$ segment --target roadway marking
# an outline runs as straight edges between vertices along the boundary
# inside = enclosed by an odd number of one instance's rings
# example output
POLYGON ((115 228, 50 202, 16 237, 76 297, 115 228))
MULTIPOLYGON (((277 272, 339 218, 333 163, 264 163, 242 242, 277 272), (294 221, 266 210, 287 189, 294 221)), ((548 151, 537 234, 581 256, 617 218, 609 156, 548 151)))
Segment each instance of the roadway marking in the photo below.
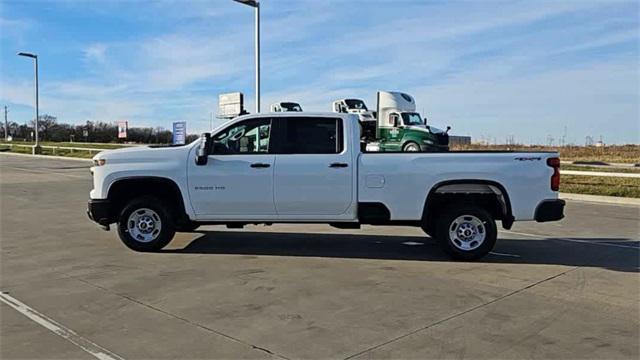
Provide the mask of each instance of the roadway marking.
POLYGON ((609 242, 601 241, 590 241, 577 239, 567 238, 561 238, 551 237, 540 235, 527 233, 519 232, 508 230, 500 230, 500 232, 536 238, 540 239, 559 240, 573 242, 589 244, 594 245, 615 247, 622 248, 628 248, 633 249, 640 250, 640 247, 632 245, 613 244, 609 242))
POLYGON ((74 344, 86 352, 101 360, 124 360, 122 357, 102 347, 79 335, 72 330, 58 323, 39 312, 16 299, 4 292, 0 292, 0 300, 33 321, 74 344))
POLYGON ((86 179, 87 177, 86 176, 82 176, 51 171, 45 171, 33 169, 29 169, 11 166, 3 166, 10 169, 39 174, 52 174, 59 175, 67 177, 82 179, 86 179))

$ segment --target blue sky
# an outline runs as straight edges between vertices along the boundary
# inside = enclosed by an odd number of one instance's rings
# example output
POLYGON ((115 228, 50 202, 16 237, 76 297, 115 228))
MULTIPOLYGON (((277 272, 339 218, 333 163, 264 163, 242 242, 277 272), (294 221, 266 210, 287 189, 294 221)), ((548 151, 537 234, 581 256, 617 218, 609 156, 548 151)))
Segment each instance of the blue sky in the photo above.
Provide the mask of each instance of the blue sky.
MULTIPOLYGON (((373 108, 376 90, 402 90, 415 96, 418 109, 437 127, 452 126, 452 133, 500 142, 511 136, 523 143, 546 143, 549 136, 559 139, 567 128, 567 142, 583 144, 588 134, 609 143, 640 143, 639 7, 637 1, 378 1, 374 0, 332 1, 262 0, 262 110, 275 100, 299 101, 306 111, 329 111, 332 100, 344 97, 361 97, 373 108)), ((189 133, 208 129, 210 113, 217 113, 217 94, 226 91, 244 91, 248 110, 253 111, 253 10, 230 0, 172 1, 152 1, 0 0, 0 101, 10 109, 10 120, 23 123, 33 115, 32 65, 28 59, 15 56, 18 51, 36 52, 40 58, 40 112, 54 115, 64 122, 129 120, 131 126, 161 126, 170 129, 172 121, 187 120, 189 133)))

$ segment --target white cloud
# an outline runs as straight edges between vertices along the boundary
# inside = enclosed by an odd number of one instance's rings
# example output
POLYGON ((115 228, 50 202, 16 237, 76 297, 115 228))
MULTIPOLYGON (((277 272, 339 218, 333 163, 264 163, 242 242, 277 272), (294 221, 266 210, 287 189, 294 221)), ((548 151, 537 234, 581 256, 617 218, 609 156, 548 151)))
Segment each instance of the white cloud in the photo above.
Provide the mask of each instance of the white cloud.
POLYGON ((106 58, 107 45, 102 43, 96 43, 91 45, 84 49, 84 56, 86 61, 93 62, 104 63, 106 58))

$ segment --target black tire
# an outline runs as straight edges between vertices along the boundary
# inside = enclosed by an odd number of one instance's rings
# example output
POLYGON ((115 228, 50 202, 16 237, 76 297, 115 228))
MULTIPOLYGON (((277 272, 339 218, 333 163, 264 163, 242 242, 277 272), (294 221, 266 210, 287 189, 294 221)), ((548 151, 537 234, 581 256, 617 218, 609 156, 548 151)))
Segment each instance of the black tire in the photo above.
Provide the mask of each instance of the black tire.
POLYGON ((421 149, 420 145, 415 142, 411 141, 409 141, 403 145, 402 150, 404 152, 420 152, 421 150, 421 149), (412 146, 413 146, 418 150, 410 150, 408 149, 412 146))
POLYGON ((145 252, 157 251, 163 248, 173 239, 175 232, 175 227, 169 211, 165 205, 159 200, 155 198, 147 196, 143 196, 132 200, 126 204, 120 214, 118 224, 118 234, 123 243, 129 248, 136 251, 145 252), (150 217, 149 221, 154 222, 152 233, 155 229, 155 224, 159 224, 159 228, 157 234, 149 234, 139 235, 140 239, 135 236, 134 232, 140 232, 139 228, 130 231, 131 225, 129 222, 131 216, 134 212, 150 217), (142 241, 141 238, 148 235, 153 239, 146 241, 142 241), (150 209, 151 212, 145 211, 150 209))
POLYGON ((435 224, 435 235, 443 250, 454 259, 459 260, 475 260, 481 258, 490 252, 493 248, 497 239, 497 229, 495 221, 489 212, 482 208, 471 204, 459 204, 448 207, 441 216, 438 217, 435 224), (475 240, 480 238, 473 235, 466 237, 471 239, 467 241, 464 236, 459 234, 459 232, 465 233, 467 229, 472 234, 479 234, 484 233, 484 241, 475 240), (456 233, 452 239, 451 232, 456 233))

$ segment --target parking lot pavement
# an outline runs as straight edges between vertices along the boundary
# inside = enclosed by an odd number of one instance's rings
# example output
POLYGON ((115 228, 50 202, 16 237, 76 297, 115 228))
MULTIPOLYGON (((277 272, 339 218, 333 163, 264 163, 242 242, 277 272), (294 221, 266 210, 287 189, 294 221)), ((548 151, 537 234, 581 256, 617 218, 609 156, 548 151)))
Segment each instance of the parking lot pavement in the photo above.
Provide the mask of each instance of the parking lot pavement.
POLYGON ((324 225, 251 226, 239 231, 216 226, 204 227, 196 234, 179 234, 164 252, 147 254, 131 252, 120 243, 114 231, 103 232, 86 218, 85 209, 91 181, 87 165, 76 161, 38 159, 0 154, 0 212, 1 218, 0 289, 4 292, 0 306, 0 358, 95 358, 94 349, 104 349, 103 358, 450 358, 638 358, 640 330, 639 226, 640 209, 636 207, 569 202, 563 222, 546 224, 524 223, 502 232, 494 252, 479 262, 452 262, 418 228, 368 227, 355 231, 336 230, 324 225), (73 333, 68 339, 26 316, 33 311, 73 333), (25 307, 8 305, 7 295, 25 307))

